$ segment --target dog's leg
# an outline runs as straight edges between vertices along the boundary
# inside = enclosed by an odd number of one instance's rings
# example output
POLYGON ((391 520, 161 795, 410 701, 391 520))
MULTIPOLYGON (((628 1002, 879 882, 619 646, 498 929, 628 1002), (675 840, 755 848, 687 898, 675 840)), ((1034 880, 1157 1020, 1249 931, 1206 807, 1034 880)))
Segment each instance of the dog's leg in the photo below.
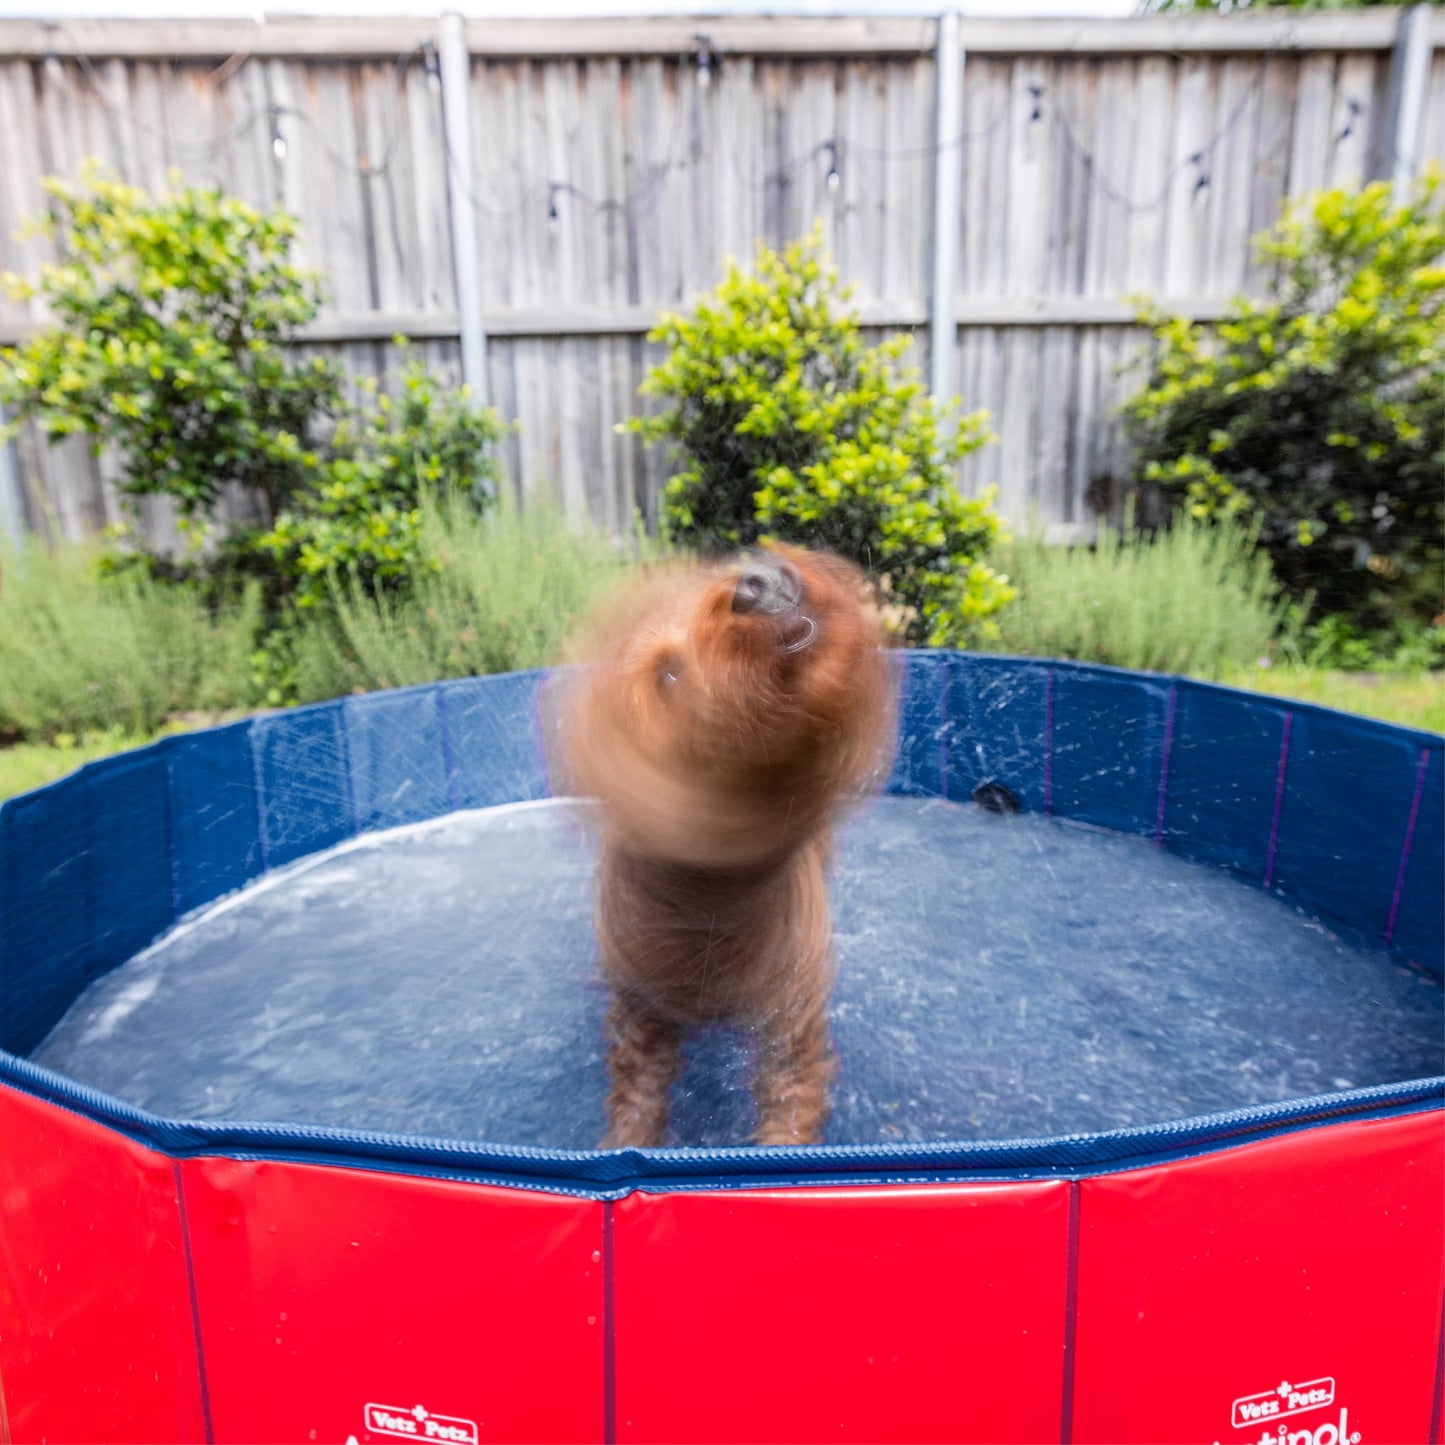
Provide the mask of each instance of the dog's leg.
POLYGON ((663 1144, 669 1112, 669 1089, 681 1071, 681 1029, 616 995, 607 1016, 611 1041, 607 1055, 610 1088, 606 1103, 608 1129, 600 1148, 653 1147, 663 1144))
POLYGON ((762 1031, 759 1065, 754 1091, 758 1109, 757 1143, 764 1145, 799 1145, 819 1142, 831 1110, 830 1088, 837 1071, 837 1056, 830 1039, 826 1007, 824 1002, 801 1019, 784 1021, 785 1027, 769 1026, 762 1031))

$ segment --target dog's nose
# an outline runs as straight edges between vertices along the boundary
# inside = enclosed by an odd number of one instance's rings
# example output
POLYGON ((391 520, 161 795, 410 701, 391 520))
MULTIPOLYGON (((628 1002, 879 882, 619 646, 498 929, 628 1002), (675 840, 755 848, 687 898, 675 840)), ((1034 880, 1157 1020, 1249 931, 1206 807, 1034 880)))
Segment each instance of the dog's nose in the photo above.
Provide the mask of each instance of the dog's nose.
POLYGON ((796 568, 781 558, 759 558, 749 561, 736 582, 732 606, 733 613, 774 615, 798 608, 803 596, 802 579, 796 568))

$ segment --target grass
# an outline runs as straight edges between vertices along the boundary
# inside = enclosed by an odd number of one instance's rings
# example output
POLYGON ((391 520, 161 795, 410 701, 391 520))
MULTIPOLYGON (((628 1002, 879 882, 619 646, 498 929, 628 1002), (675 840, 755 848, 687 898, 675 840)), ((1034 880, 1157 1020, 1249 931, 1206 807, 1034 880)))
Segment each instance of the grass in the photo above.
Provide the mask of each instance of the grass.
POLYGON ((248 714, 238 710, 220 710, 207 713, 194 713, 169 719, 154 731, 135 732, 121 727, 89 732, 79 736, 62 733, 47 742, 20 741, 7 743, 0 738, 0 800, 56 781, 91 761, 119 752, 144 746, 162 737, 236 720, 248 714))
POLYGON ((23 742, 0 748, 0 798, 22 793, 54 781, 92 760, 119 751, 143 745, 153 739, 149 735, 128 733, 123 729, 113 729, 105 732, 89 734, 80 740, 65 734, 52 743, 23 742))
POLYGON ((1445 732, 1445 673, 1400 674, 1345 672, 1284 665, 1265 669, 1257 666, 1232 670, 1221 679, 1228 685, 1363 715, 1434 732, 1445 732))

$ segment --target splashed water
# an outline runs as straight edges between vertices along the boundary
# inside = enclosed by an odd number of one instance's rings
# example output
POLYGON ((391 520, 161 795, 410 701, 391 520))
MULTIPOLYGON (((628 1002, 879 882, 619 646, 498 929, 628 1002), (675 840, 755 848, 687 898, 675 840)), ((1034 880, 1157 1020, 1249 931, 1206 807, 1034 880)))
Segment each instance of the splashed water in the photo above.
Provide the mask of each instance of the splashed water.
MULTIPOLYGON (((1321 926, 1223 872, 1183 862, 1137 841, 1027 815, 999 816, 951 803, 894 798, 874 801, 841 830, 833 880, 840 968, 832 1015, 842 1062, 829 1143, 1037 1136, 1148 1123, 1220 1109, 1436 1074, 1445 1069, 1441 986, 1417 971, 1346 946, 1321 926)), ((549 802, 461 813, 418 827, 369 837, 285 870, 207 910, 86 991, 33 1056, 37 1062, 151 1110, 176 1117, 293 1121, 535 1146, 591 1147, 602 1133, 604 994, 590 932, 592 845, 573 804, 549 802)), ((692 1039, 673 1107, 676 1143, 741 1143, 751 1127, 747 1044, 726 1029, 692 1039)))

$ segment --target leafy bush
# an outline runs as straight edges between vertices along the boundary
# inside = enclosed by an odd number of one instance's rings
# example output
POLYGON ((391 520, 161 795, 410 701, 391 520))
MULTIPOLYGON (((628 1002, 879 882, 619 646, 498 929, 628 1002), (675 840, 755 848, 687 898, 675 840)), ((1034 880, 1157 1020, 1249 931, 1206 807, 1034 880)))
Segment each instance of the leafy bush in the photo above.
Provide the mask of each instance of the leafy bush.
MULTIPOLYGON (((618 581, 633 558, 620 555, 609 539, 593 534, 574 534, 554 509, 542 503, 521 511, 505 492, 487 515, 480 515, 463 495, 437 499, 423 495, 417 517, 418 546, 429 564, 417 569, 408 592, 394 593, 356 574, 331 574, 332 609, 300 614, 288 661, 296 696, 303 702, 341 693, 533 667, 555 662, 576 621, 618 581)), ((637 555, 644 560, 651 549, 639 541, 637 555)))
POLYGON ((322 359, 303 360, 287 344, 294 330, 317 314, 319 281, 288 261, 298 223, 284 212, 263 213, 216 190, 187 188, 157 197, 90 173, 82 187, 47 179, 53 214, 46 227, 56 239, 60 261, 43 267, 37 284, 6 275, 12 295, 42 298, 58 323, 0 352, 0 399, 16 418, 34 418, 50 439, 83 432, 117 448, 123 466, 122 491, 170 495, 187 521, 206 517, 229 481, 257 488, 271 517, 316 463, 310 445, 315 427, 340 404, 340 373, 322 359))
POLYGON ((1070 658, 1125 667, 1217 677, 1230 668, 1251 665, 1264 653, 1283 620, 1285 608, 1266 556, 1257 549, 1253 530, 1236 523, 1212 525, 1183 514, 1170 529, 1146 539, 1128 521, 1122 533, 1102 528, 1094 547, 1051 547, 1035 536, 1013 543, 1004 556, 1019 597, 1001 614, 992 648, 1019 654, 1070 658))
POLYGON ((188 523, 206 522, 228 481, 254 486, 266 501, 267 528, 234 531, 218 548, 183 559, 114 552, 106 563, 114 572, 144 571, 157 580, 200 583, 213 598, 234 590, 237 577, 261 579, 273 614, 289 595, 306 607, 329 598, 327 576, 338 568, 398 588, 420 564, 417 502, 422 488, 455 489, 483 504, 497 474, 488 450, 504 430, 494 413, 469 405, 465 392, 444 395, 419 364, 406 369, 400 399, 375 395, 359 408, 342 401, 340 372, 328 362, 299 360, 289 344, 294 330, 317 314, 318 278, 289 264, 298 223, 283 212, 264 214, 215 190, 186 189, 158 197, 90 174, 81 188, 48 180, 61 263, 44 267, 37 284, 6 278, 17 295, 43 297, 59 323, 0 354, 0 400, 56 438, 83 431, 118 448, 124 492, 172 495, 188 523))
POLYGON ((690 318, 665 315, 648 339, 668 346, 669 356, 645 379, 642 392, 669 403, 660 414, 629 423, 648 443, 672 442, 684 463, 665 491, 665 519, 673 539, 708 552, 750 545, 765 537, 829 548, 851 558, 877 577, 908 641, 938 644, 960 640, 1011 596, 1006 581, 982 560, 1001 534, 989 498, 965 499, 952 481, 951 464, 990 440, 983 414, 941 418, 914 371, 897 366, 910 341, 902 335, 871 349, 862 343, 857 318, 842 308, 848 299, 816 233, 778 253, 759 247, 752 276, 730 264, 724 281, 690 318))
POLYGON ((484 506, 498 482, 498 470, 489 450, 506 430, 493 411, 470 405, 466 390, 441 396, 435 380, 417 363, 404 371, 401 397, 396 403, 367 383, 374 400, 370 409, 344 417, 328 445, 326 458, 269 531, 251 544, 271 556, 303 607, 328 600, 330 576, 346 572, 361 581, 399 587, 414 581, 416 572, 436 563, 427 555, 421 532, 420 500, 424 492, 467 499, 476 510, 484 506))
POLYGON ((138 572, 102 577, 94 549, 67 544, 52 552, 31 543, 3 557, 4 587, 0 594, 0 726, 39 740, 117 728, 144 734, 152 732, 174 711, 242 707, 252 700, 249 659, 261 621, 260 597, 254 586, 229 608, 213 613, 195 587, 166 585, 138 572))
POLYGON ((1195 517, 1255 516, 1277 573, 1296 600, 1314 596, 1318 613, 1340 614, 1365 631, 1379 627, 1401 608, 1425 620, 1441 611, 1445 491, 1440 484, 1445 460, 1445 340, 1441 312, 1445 294, 1445 228, 1437 202, 1441 176, 1434 172, 1421 182, 1409 204, 1396 208, 1384 183, 1354 194, 1330 190, 1288 209, 1274 231, 1256 239, 1257 250, 1276 267, 1269 300, 1238 300, 1215 330, 1150 313, 1158 342, 1147 384, 1123 409, 1138 452, 1138 478, 1173 489, 1195 517))

